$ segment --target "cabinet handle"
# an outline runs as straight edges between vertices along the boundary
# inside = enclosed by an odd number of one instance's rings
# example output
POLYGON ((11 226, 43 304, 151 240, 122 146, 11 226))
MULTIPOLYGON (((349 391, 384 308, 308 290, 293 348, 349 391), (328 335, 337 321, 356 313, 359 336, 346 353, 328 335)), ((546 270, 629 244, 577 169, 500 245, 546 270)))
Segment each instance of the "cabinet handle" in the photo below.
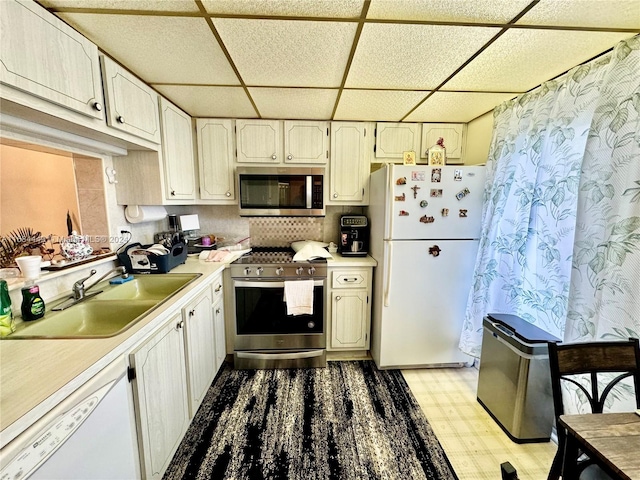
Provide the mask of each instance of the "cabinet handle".
POLYGON ((344 278, 344 281, 347 282, 353 282, 357 281, 357 278, 353 277, 355 278, 344 278))
POLYGON ((216 314, 220 314, 221 312, 220 308, 218 307, 216 310, 216 314))
POLYGON ((278 159, 277 158, 276 154, 274 154, 270 157, 274 160, 278 159))
POLYGON ((231 195, 232 194, 228 191, 225 193, 226 197, 230 197, 231 195))
POLYGON ((336 296, 336 301, 337 301, 341 300, 341 296, 336 296))
POLYGON ((182 320, 176 324, 176 330, 182 329, 184 326, 184 320, 182 320))
POLYGON ((124 124, 125 122, 124 117, 121 115, 120 115, 116 117, 117 122, 121 124, 124 124))
POLYGON ((195 309, 193 309, 189 311, 189 317, 193 317, 195 314, 195 309))
POLYGON ((171 196, 175 196, 176 194, 175 195, 175 190, 171 190, 170 194, 171 196))
POLYGON ((338 194, 336 193, 334 193, 333 196, 333 198, 338 198, 338 194))
POLYGON ((287 157, 288 160, 292 160, 293 158, 293 157, 290 153, 287 157))
POLYGON ((97 111, 102 111, 103 108, 101 103, 97 102, 94 102, 93 104, 93 108, 97 111))
POLYGON ((219 292, 222 288, 222 285, 220 284, 215 288, 214 292, 215 290, 215 293, 219 292))

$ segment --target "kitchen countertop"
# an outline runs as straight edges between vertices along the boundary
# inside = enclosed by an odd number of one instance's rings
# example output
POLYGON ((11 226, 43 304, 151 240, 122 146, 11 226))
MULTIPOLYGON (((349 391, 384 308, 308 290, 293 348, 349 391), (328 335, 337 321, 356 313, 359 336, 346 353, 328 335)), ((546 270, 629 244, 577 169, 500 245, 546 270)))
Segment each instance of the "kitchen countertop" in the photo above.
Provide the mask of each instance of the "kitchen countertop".
MULTIPOLYGON (((153 311, 150 315, 120 334, 109 338, 33 340, 0 340, 0 448, 13 439, 79 387, 120 356, 126 354, 174 314, 177 305, 188 301, 198 293, 202 286, 225 269, 227 264, 201 261, 194 257, 189 257, 185 263, 173 269, 170 273, 199 273, 203 275, 186 287, 175 296, 153 311)), ((371 257, 344 257, 337 253, 327 263, 328 267, 376 267, 376 261, 371 257)))

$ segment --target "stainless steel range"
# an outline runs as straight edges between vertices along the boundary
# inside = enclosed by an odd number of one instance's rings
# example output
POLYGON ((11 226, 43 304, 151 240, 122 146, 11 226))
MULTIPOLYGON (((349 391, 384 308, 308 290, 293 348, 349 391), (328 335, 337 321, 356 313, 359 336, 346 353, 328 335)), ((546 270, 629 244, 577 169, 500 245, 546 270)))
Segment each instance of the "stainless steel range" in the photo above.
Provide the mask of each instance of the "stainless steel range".
POLYGON ((328 271, 325 259, 301 262, 293 262, 294 251, 287 248, 254 247, 251 253, 240 258, 231 264, 230 272, 233 283, 235 328, 234 335, 234 368, 293 368, 326 366, 325 286, 328 271), (288 315, 284 295, 285 282, 313 279, 313 314, 288 315))

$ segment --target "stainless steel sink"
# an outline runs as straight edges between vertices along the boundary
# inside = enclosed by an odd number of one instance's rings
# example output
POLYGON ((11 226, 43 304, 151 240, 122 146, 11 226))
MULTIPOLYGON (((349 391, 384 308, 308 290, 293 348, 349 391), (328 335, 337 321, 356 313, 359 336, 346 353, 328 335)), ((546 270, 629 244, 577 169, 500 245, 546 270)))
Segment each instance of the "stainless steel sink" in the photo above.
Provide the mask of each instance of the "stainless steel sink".
POLYGON ((89 299, 78 303, 62 311, 54 312, 48 308, 43 319, 27 322, 18 322, 18 327, 14 333, 4 338, 5 340, 18 339, 93 338, 110 337, 119 334, 137 323, 152 311, 199 277, 201 274, 174 274, 135 275, 133 280, 119 285, 106 284, 95 287, 103 292, 89 299))

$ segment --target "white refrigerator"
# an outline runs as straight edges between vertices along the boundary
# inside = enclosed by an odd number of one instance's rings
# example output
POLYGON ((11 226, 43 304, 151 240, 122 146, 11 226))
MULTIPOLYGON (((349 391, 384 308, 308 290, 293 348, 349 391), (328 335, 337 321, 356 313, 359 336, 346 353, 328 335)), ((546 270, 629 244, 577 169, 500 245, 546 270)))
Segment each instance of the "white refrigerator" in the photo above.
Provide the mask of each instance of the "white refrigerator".
POLYGON ((371 353, 378 368, 411 367, 434 367, 466 364, 474 360, 458 349, 467 300, 471 287, 481 228, 482 203, 485 178, 485 167, 473 166, 385 165, 371 175, 369 217, 371 233, 370 252, 378 263, 374 276, 371 353))

